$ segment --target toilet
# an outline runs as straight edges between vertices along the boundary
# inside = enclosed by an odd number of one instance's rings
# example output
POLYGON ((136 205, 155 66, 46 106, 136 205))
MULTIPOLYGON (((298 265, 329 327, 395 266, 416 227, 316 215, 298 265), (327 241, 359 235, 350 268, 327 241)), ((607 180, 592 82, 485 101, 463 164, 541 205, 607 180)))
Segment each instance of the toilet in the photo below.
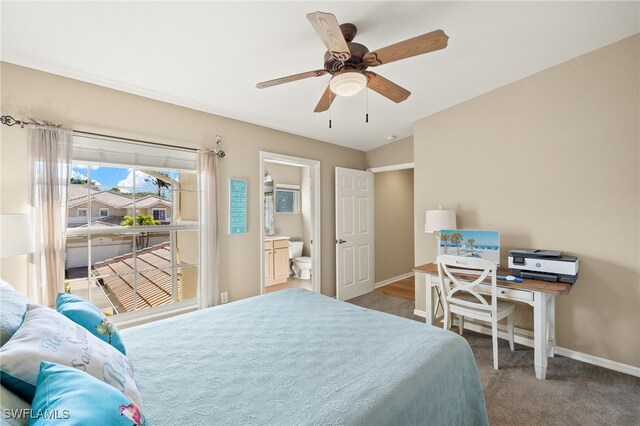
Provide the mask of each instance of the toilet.
POLYGON ((311 274, 310 276, 312 265, 311 258, 306 256, 302 256, 304 242, 300 241, 289 241, 289 257, 291 260, 291 269, 292 273, 296 278, 305 279, 311 279, 311 274))

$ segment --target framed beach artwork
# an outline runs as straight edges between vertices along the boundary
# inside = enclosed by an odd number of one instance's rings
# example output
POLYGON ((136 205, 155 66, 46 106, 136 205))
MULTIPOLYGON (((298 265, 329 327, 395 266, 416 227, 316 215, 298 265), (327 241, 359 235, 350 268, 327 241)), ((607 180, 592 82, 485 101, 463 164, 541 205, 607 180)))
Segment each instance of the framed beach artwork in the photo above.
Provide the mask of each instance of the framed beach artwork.
POLYGON ((476 257, 490 260, 494 262, 499 266, 500 262, 500 233, 497 231, 475 230, 440 230, 440 241, 439 254, 446 254, 463 256, 468 257, 476 257))
POLYGON ((238 235, 247 233, 247 180, 232 178, 229 182, 229 235, 238 235))

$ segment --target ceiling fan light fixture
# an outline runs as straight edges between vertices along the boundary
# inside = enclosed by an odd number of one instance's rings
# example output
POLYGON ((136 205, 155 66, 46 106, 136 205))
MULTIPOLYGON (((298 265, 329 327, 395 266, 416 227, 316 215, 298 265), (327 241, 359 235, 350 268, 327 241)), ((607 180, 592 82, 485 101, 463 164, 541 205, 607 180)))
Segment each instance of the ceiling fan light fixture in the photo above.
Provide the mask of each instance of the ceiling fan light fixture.
POLYGON ((367 77, 363 74, 357 71, 348 71, 333 76, 330 82, 330 88, 333 93, 340 96, 353 96, 362 90, 367 84, 367 77))

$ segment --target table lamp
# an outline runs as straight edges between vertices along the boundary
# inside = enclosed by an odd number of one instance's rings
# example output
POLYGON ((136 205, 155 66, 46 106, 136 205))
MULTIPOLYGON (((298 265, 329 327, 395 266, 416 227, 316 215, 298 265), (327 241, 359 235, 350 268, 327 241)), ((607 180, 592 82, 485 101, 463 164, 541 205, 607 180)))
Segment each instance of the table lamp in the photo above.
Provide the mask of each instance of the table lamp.
POLYGON ((439 253, 440 247, 440 230, 456 229, 457 227, 455 210, 442 210, 441 208, 438 210, 430 210, 426 211, 425 224, 425 233, 437 233, 437 244, 436 257, 439 253))
POLYGON ((26 254, 33 253, 35 249, 33 226, 31 219, 31 214, 4 214, 0 215, 0 258, 4 258, 26 254))

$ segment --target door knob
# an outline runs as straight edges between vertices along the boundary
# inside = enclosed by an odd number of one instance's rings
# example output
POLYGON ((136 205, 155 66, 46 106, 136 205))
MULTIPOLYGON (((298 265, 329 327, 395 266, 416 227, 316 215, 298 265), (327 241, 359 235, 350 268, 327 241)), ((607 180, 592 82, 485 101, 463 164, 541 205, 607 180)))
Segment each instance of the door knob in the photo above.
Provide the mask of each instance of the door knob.
POLYGON ((348 242, 345 240, 340 239, 336 241, 338 244, 342 244, 348 242))

